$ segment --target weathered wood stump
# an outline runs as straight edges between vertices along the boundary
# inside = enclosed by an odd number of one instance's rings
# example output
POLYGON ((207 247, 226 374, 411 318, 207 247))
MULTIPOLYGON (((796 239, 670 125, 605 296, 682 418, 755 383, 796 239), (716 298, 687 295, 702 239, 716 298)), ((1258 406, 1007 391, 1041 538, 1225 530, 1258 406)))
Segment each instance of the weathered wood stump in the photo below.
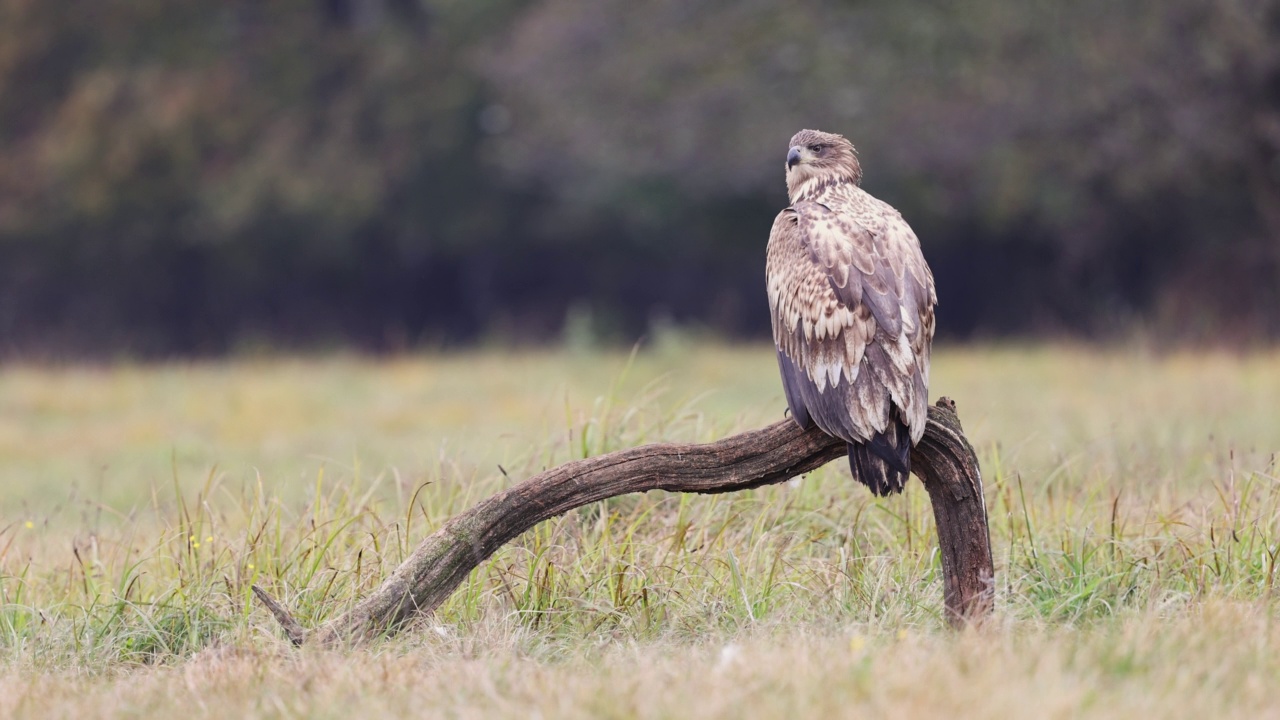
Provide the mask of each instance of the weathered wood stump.
MULTIPOLYGON (((570 462, 542 473, 485 500, 449 521, 420 544, 371 596, 312 633, 307 631, 278 603, 256 585, 252 591, 274 615, 295 645, 310 643, 325 646, 361 643, 396 631, 411 617, 434 610, 492 553, 538 523, 578 507, 623 494, 656 490, 698 493, 731 492, 780 482, 813 470, 846 454, 846 444, 816 429, 803 430, 789 419, 767 427, 706 444, 653 444, 570 462)), ((953 402, 945 398, 929 409, 929 421, 924 437, 911 453, 913 472, 923 481, 933 506, 942 558, 946 615, 952 626, 965 626, 990 614, 992 607, 993 566, 981 476, 975 453, 963 433, 953 402)))

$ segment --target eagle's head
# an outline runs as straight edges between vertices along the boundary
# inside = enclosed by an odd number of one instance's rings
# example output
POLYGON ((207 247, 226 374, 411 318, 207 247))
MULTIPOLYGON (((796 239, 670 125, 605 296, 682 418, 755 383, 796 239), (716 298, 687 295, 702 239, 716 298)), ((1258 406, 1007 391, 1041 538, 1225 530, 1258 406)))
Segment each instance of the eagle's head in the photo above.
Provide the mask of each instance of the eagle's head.
POLYGON ((793 200, 803 194, 804 187, 835 182, 851 182, 858 185, 862 178, 862 171, 852 144, 841 135, 806 129, 795 134, 790 141, 786 164, 786 174, 788 191, 793 200))

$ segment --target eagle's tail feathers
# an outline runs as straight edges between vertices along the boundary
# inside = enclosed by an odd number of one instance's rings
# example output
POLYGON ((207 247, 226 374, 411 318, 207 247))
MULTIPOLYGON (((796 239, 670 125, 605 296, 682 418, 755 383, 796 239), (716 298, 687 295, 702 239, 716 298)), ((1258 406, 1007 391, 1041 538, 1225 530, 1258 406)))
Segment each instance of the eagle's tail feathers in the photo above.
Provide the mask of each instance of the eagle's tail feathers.
POLYGON ((885 432, 875 435, 868 444, 872 452, 887 462, 893 469, 902 473, 910 473, 910 456, 911 444, 909 431, 905 424, 894 416, 885 432))
POLYGON ((852 443, 848 444, 850 468, 855 478, 867 485, 875 495, 883 496, 903 491, 910 471, 910 437, 907 427, 895 417, 886 432, 878 434, 866 443, 852 443))

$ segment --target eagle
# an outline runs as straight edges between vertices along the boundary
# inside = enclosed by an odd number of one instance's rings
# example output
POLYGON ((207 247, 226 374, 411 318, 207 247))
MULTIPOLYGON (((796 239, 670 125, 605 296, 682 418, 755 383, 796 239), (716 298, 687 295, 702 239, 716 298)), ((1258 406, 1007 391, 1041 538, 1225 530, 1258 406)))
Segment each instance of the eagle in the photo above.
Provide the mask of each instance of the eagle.
POLYGON ((841 135, 805 129, 792 136, 786 160, 786 181, 790 204, 775 219, 767 246, 766 278, 774 341, 786 399, 792 418, 805 430, 816 424, 823 432, 847 442, 853 476, 881 496, 902 491, 910 471, 910 449, 922 437, 926 427, 931 343, 934 332, 936 296, 932 274, 922 254, 919 240, 897 210, 861 189, 862 170, 851 142, 841 135))

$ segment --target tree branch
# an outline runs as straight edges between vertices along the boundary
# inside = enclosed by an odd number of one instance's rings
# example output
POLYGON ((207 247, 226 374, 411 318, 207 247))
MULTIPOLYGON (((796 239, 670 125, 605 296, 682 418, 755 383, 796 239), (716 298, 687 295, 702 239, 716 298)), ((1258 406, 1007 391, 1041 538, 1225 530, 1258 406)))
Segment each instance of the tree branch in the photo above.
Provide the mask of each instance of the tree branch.
MULTIPOLYGON (((810 471, 846 454, 846 443, 815 429, 803 430, 789 419, 709 444, 653 444, 571 462, 541 473, 476 505, 428 536, 376 591, 345 614, 325 624, 304 640, 324 646, 363 642, 394 632, 415 614, 433 611, 492 553, 536 524, 578 507, 623 494, 656 490, 698 493, 732 492, 780 482, 810 471)), ((945 398, 929 410, 929 422, 924 438, 912 451, 913 471, 923 480, 933 506, 942 554, 947 618, 954 627, 990 614, 993 570, 981 478, 975 453, 963 434, 953 403, 945 398)), ((295 644, 301 644, 303 631, 287 612, 257 586, 253 592, 270 609, 295 644)))

